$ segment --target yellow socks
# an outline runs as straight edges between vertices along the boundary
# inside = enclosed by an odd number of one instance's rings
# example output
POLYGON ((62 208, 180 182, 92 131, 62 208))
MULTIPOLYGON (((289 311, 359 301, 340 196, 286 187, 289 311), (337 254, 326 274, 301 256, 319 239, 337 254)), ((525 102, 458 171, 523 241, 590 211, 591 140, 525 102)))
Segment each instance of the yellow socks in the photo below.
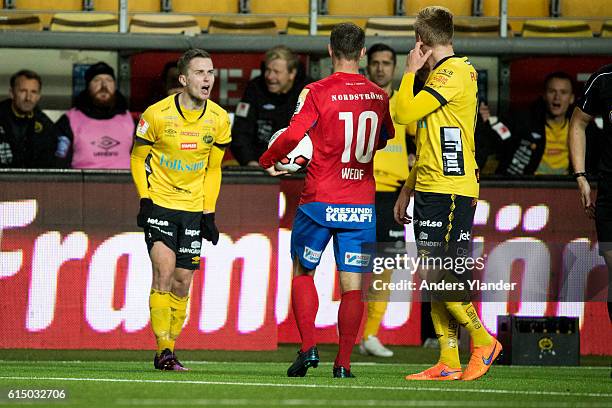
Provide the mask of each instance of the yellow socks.
POLYGON ((158 356, 166 347, 172 351, 174 350, 174 340, 170 339, 171 321, 171 301, 170 292, 159 291, 154 289, 151 289, 149 301, 150 305, 151 326, 156 337, 158 347, 157 352, 158 356))
POLYGON ((461 368, 458 350, 458 324, 454 317, 450 315, 442 302, 431 301, 431 315, 434 327, 440 346, 440 355, 439 362, 445 364, 451 368, 461 368))
MULTIPOLYGON (((385 313, 387 307, 389 296, 389 290, 375 290, 374 287, 373 282, 377 280, 386 283, 390 282, 391 278, 392 270, 385 270, 380 274, 372 274, 372 283, 369 288, 367 310, 367 319, 364 328, 363 335, 363 339, 366 339, 371 336, 376 336, 385 313)), ((384 287, 381 285, 377 285, 377 287, 384 287)))
POLYGON ((173 293, 169 293, 171 310, 170 338, 174 344, 182 330, 186 317, 187 304, 189 297, 179 297, 173 293))
POLYGON ((449 313, 456 319, 458 323, 467 329, 472 339, 474 347, 489 346, 493 340, 492 336, 487 331, 482 324, 472 303, 470 302, 454 302, 444 302, 444 304, 449 313))

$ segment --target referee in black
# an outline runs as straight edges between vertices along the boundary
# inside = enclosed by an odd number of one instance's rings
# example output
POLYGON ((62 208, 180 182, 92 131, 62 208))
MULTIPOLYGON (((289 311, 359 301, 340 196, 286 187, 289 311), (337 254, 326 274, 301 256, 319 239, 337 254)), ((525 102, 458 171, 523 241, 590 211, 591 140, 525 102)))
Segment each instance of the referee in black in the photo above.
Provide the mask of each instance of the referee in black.
POLYGON ((595 219, 600 254, 604 257, 608 270, 608 313, 612 322, 612 182, 612 63, 602 67, 590 77, 585 86, 584 93, 574 109, 570 124, 569 141, 570 155, 576 179, 579 187, 581 201, 588 216, 595 219), (603 121, 604 139, 601 144, 601 154, 598 166, 599 176, 596 202, 594 204, 591 198, 591 189, 585 173, 585 161, 586 141, 585 130, 588 124, 598 115, 602 115, 603 121))

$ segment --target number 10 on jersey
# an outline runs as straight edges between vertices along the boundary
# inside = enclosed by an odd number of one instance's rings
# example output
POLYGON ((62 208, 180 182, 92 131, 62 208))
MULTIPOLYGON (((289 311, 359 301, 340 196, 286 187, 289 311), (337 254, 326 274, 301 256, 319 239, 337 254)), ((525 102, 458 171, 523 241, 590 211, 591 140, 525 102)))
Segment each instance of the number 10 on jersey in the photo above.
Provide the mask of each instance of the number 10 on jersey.
MULTIPOLYGON (((355 157, 358 162, 363 164, 368 163, 372 160, 376 137, 376 132, 378 125, 378 117, 375 111, 362 111, 358 118, 357 125, 357 132, 355 152, 355 157), (369 133, 366 147, 366 131, 368 128, 368 120, 369 122, 369 133)), ((351 159, 352 148, 354 136, 354 127, 353 112, 339 112, 339 119, 344 121, 345 135, 345 139, 344 150, 341 159, 341 163, 349 163, 351 159)))

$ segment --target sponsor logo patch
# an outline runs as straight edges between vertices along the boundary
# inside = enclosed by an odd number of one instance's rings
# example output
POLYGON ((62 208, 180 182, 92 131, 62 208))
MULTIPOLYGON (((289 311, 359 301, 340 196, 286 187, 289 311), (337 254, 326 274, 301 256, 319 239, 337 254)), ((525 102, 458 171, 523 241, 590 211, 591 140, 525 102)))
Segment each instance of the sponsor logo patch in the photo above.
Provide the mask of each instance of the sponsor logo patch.
POLYGON ((185 235, 188 236, 194 237, 199 235, 200 234, 200 230, 185 229, 185 235))
POLYGON ((201 248, 201 242, 199 241, 193 241, 191 244, 191 248, 197 249, 201 248))
POLYGON ((160 220, 152 218, 148 218, 147 221, 148 225, 149 224, 160 226, 169 226, 169 222, 166 220, 160 220))
POLYGON ((196 150, 197 148, 197 143, 193 143, 189 142, 191 143, 181 143, 181 150, 196 150))
POLYGON ((179 253, 198 254, 200 254, 200 249, 198 248, 188 248, 180 247, 178 251, 179 253))
POLYGON ((317 251, 305 246, 303 256, 304 259, 309 262, 316 263, 320 260, 322 252, 323 251, 317 251))
POLYGON ((236 106, 235 116, 240 117, 246 118, 248 115, 250 108, 250 104, 245 102, 241 102, 236 106))
POLYGON ((136 131, 136 134, 139 136, 143 136, 147 131, 149 127, 149 123, 142 117, 141 117, 138 124, 136 131))
POLYGON ((356 266, 360 266, 364 267, 369 265, 370 261, 371 255, 367 254, 356 253, 350 252, 346 252, 344 257, 345 265, 356 266))

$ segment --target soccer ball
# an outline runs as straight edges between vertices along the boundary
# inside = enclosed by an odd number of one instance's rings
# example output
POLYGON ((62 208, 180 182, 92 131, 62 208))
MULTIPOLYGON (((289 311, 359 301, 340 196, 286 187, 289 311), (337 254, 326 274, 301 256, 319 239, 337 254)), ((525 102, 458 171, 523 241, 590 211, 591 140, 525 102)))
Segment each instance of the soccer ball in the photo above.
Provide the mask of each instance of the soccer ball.
MULTIPOLYGON (((287 171, 290 173, 294 173, 306 168, 309 164, 312 158, 313 150, 312 142, 308 134, 306 134, 295 148, 283 158, 275 164, 275 169, 279 171, 287 171)), ((270 147, 278 137, 283 134, 286 128, 283 128, 274 133, 267 146, 270 147)))

